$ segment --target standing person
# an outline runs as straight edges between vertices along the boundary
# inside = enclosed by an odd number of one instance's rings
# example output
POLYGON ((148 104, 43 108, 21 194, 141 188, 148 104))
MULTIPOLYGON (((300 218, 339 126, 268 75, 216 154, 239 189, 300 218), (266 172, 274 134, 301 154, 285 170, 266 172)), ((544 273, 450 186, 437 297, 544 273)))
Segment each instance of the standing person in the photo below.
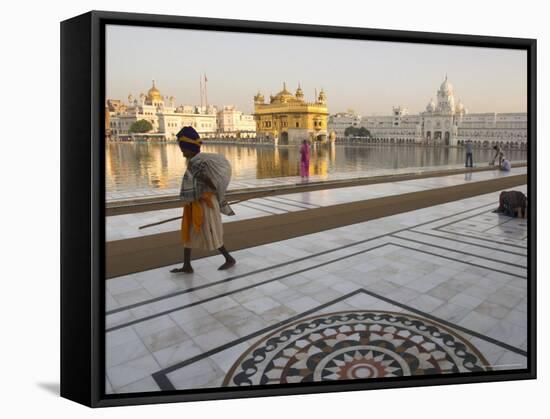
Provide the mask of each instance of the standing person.
POLYGON ((498 144, 493 147, 494 151, 495 149, 495 154, 491 163, 489 164, 494 165, 498 157, 498 165, 500 166, 502 165, 502 161, 504 157, 504 153, 501 148, 498 144))
POLYGON ((466 145, 466 158, 465 167, 473 167, 473 144, 471 140, 467 140, 466 145))
POLYGON ((193 269, 191 265, 191 249, 196 248, 208 250, 217 249, 225 258, 225 262, 217 269, 224 270, 236 265, 236 261, 229 253, 224 246, 221 213, 228 215, 234 214, 225 200, 225 195, 231 176, 231 167, 224 155, 211 153, 201 153, 200 149, 202 144, 199 135, 193 127, 188 126, 181 129, 177 135, 179 147, 187 161, 187 168, 183 178, 179 197, 185 202, 181 228, 182 240, 184 247, 184 262, 182 268, 174 268, 169 272, 176 273, 192 273, 193 269))
POLYGON ((309 168, 310 148, 307 140, 303 140, 302 144, 300 148, 300 174, 302 181, 309 179, 309 168))

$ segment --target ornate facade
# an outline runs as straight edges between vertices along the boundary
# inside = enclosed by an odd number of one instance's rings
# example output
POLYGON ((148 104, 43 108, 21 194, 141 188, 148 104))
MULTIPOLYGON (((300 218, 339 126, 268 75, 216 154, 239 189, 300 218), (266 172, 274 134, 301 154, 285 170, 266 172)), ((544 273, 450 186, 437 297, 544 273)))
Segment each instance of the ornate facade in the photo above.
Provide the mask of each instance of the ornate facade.
POLYGON ((202 137, 214 137, 217 132, 217 109, 213 106, 204 107, 184 105, 176 106, 174 97, 164 97, 156 87, 154 82, 147 94, 141 93, 138 99, 129 94, 128 99, 128 105, 121 104, 119 100, 112 100, 106 101, 110 112, 109 125, 111 138, 120 140, 142 138, 153 139, 162 141, 175 140, 176 133, 184 126, 193 126, 202 137), (132 124, 140 120, 145 120, 150 122, 153 128, 150 132, 143 134, 134 134, 129 131, 132 124))
POLYGON ((238 110, 232 105, 222 107, 224 108, 217 113, 217 124, 218 134, 220 138, 255 138, 256 134, 256 124, 253 115, 248 115, 238 110))
MULTIPOLYGON (((499 143, 506 147, 522 149, 527 147, 527 116, 526 112, 510 113, 470 113, 461 101, 455 99, 454 88, 446 76, 437 93, 437 102, 431 99, 423 112, 411 115, 406 108, 399 106, 393 108, 391 115, 381 116, 362 116, 359 126, 363 126, 369 130, 371 137, 367 142, 378 143, 403 143, 452 146, 461 145, 467 140, 471 140, 478 147, 489 147, 499 143)), ((346 128, 340 125, 336 127, 328 127, 330 131, 337 129, 341 131, 346 128)))
POLYGON ((330 133, 334 133, 337 138, 345 136, 345 130, 349 127, 355 127, 357 128, 361 126, 361 116, 357 114, 351 110, 346 111, 348 112, 342 112, 335 114, 329 116, 328 123, 328 128, 330 133))
POLYGON ((322 89, 313 102, 307 102, 304 98, 304 93, 299 85, 294 95, 286 89, 286 82, 282 91, 270 97, 270 102, 266 103, 263 95, 259 91, 254 97, 254 115, 256 123, 257 138, 268 139, 280 144, 297 144, 304 140, 323 142, 327 141, 327 119, 328 115, 326 94, 322 89))

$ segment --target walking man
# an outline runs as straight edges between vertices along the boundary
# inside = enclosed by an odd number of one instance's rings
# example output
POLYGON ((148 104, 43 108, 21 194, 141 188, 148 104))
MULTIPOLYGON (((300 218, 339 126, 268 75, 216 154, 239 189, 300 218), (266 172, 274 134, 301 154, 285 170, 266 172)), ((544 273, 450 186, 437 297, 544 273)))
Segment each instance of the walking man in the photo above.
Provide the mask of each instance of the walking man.
POLYGON ((199 135, 193 127, 188 126, 181 129, 177 135, 179 147, 187 161, 187 168, 183 178, 179 198, 185 202, 181 228, 182 240, 184 247, 184 262, 182 268, 174 268, 169 272, 176 273, 194 273, 191 264, 191 249, 196 248, 208 250, 217 249, 225 258, 225 262, 217 269, 224 270, 235 265, 236 261, 225 248, 223 240, 223 230, 221 214, 235 215, 225 200, 225 195, 231 176, 231 165, 223 155, 212 153, 201 153, 200 149, 202 144, 199 135))

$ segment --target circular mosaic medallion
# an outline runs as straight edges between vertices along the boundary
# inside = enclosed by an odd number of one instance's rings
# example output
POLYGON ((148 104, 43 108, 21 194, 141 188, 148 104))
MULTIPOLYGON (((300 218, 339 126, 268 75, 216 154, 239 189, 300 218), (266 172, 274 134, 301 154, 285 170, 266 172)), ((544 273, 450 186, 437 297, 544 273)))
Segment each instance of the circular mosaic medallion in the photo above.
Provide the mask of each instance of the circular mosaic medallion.
POLYGON ((360 379, 484 371, 489 370, 488 363, 478 350, 464 338, 446 327, 427 319, 401 313, 364 311, 353 311, 324 314, 301 320, 285 326, 259 340, 238 359, 225 377, 223 386, 236 386, 278 384, 319 381, 360 379))

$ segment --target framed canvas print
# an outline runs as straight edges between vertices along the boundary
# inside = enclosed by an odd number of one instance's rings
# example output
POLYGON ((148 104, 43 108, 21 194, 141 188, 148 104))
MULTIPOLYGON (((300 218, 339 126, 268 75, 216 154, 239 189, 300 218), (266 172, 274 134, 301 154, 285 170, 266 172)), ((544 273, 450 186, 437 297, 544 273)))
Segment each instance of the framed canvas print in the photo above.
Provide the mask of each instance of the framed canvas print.
POLYGON ((62 351, 61 396, 93 407, 151 403, 528 379, 536 378, 536 194, 536 40, 527 39, 105 12, 92 12, 61 22, 62 351))

